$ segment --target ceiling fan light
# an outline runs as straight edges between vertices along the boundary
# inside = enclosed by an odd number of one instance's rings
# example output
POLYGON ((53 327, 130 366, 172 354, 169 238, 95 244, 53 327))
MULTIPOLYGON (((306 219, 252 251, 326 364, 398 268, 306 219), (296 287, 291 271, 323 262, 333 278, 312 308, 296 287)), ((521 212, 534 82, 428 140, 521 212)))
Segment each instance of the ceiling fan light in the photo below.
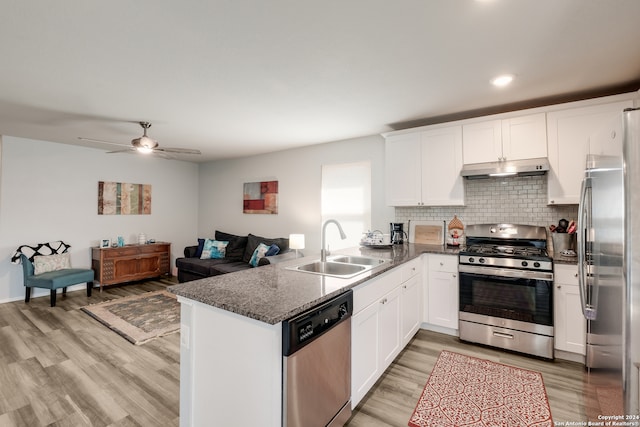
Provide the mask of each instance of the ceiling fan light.
POLYGON ((148 149, 152 149, 156 147, 157 147, 158 143, 154 140, 146 136, 142 136, 139 141, 140 148, 141 147, 143 147, 148 149))
POLYGON ((153 152, 153 150, 152 148, 141 145, 137 147, 136 146, 136 150, 141 153, 144 154, 149 154, 153 152))

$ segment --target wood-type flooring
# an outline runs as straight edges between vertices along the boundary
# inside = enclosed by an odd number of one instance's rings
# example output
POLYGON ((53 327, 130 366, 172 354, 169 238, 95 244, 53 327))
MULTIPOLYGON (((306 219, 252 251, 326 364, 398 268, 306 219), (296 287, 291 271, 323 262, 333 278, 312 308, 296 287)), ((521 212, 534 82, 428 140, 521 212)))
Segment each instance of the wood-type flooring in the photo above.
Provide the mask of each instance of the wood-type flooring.
MULTIPOLYGON (((78 309, 82 306, 164 288, 173 281, 165 279, 106 288, 102 293, 95 289, 90 299, 83 290, 66 293, 66 298, 60 295, 56 307, 49 307, 49 296, 33 298, 28 305, 22 301, 0 304, 0 426, 122 426, 179 426, 179 332, 136 347, 78 309)), ((347 426, 353 427, 406 426, 440 351, 445 349, 542 372, 554 421, 584 421, 600 412, 595 395, 596 385, 602 382, 598 377, 587 374, 581 364, 559 361, 549 362, 489 348, 461 343, 457 338, 428 331, 421 330, 397 358, 356 409, 347 426)))

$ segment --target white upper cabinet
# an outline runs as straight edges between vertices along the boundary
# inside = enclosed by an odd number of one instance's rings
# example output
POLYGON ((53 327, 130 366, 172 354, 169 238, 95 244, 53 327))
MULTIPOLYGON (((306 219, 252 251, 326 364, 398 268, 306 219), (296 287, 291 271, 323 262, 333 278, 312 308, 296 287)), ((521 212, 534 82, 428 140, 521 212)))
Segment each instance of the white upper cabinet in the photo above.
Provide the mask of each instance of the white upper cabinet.
POLYGON ((421 194, 422 176, 421 178, 422 169, 420 151, 421 153, 421 132, 416 132, 390 136, 386 137, 385 152, 385 167, 386 197, 387 205, 392 206, 417 206, 422 203, 421 194))
POLYGON ((501 120, 493 120, 491 121, 482 122, 467 125, 463 125, 463 158, 464 164, 482 163, 498 161, 502 159, 502 133, 501 120))
POLYGON ((622 111, 633 106, 633 100, 595 105, 547 113, 548 155, 550 166, 548 174, 548 204, 579 204, 580 185, 584 174, 586 154, 621 154, 622 126, 622 111))
POLYGON ((470 164, 547 157, 546 120, 544 112, 525 116, 487 121, 463 125, 463 152, 464 164, 470 164))
POLYGON ((462 164, 462 130, 460 125, 450 127, 438 128, 397 135, 388 136, 386 140, 386 188, 387 204, 391 206, 443 206, 464 205, 464 192, 463 179, 460 175, 462 164))

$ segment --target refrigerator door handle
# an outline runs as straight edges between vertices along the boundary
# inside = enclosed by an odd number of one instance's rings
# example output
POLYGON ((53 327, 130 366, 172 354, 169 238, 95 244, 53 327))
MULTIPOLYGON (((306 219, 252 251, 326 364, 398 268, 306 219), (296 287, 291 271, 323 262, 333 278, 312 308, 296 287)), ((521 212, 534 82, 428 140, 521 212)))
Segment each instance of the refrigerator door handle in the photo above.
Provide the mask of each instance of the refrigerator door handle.
POLYGON ((590 220, 591 214, 591 207, 586 204, 591 191, 591 178, 587 175, 583 180, 581 186, 581 191, 578 210, 578 230, 577 234, 578 258, 578 275, 579 293, 582 311, 585 318, 589 320, 594 320, 596 316, 596 308, 588 302, 587 289, 588 268, 587 249, 587 244, 589 240, 589 235, 591 228, 590 220))

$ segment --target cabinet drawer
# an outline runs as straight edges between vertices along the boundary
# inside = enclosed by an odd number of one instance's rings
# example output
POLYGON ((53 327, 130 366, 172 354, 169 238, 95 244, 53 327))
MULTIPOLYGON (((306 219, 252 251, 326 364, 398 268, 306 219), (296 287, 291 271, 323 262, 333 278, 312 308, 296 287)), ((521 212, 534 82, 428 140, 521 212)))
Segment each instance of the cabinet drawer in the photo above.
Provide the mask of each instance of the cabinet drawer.
POLYGON ((418 258, 404 264, 401 268, 402 277, 401 279, 403 283, 415 276, 421 273, 421 263, 419 258, 418 258))
POLYGON ((101 249, 103 252, 103 257, 106 259, 136 256, 139 252, 136 247, 123 247, 121 248, 109 248, 101 249))
POLYGON ((139 249, 140 253, 144 253, 146 254, 151 253, 155 253, 164 252, 168 250, 168 245, 164 244, 149 244, 147 245, 143 245, 139 246, 139 249))
POLYGON ((429 270, 430 271, 458 272, 458 257, 451 255, 445 255, 429 254, 428 262, 429 270))
POLYGON ((395 268, 387 272, 354 288, 353 300, 354 308, 353 313, 355 314, 373 303, 377 301, 392 290, 400 285, 402 276, 401 272, 401 268, 395 268))
POLYGON ((577 265, 561 265, 556 264, 554 267, 554 282, 557 283, 569 284, 578 285, 578 269, 577 265))

